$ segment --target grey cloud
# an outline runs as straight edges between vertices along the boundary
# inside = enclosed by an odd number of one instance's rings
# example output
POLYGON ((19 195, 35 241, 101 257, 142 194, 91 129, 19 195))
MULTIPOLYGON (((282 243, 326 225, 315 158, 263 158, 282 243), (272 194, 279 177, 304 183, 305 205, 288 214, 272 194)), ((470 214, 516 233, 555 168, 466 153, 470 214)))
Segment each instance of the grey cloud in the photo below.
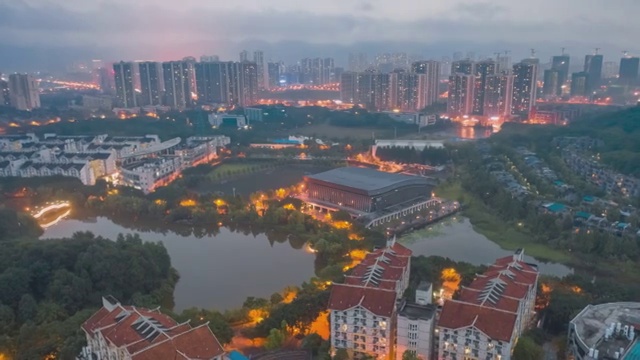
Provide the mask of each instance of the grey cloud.
POLYGON ((467 17, 471 17, 484 20, 490 20, 500 16, 508 14, 508 9, 504 6, 503 6, 486 1, 484 2, 462 3, 458 4, 455 8, 454 13, 460 15, 467 17))
MULTIPOLYGON (((161 60, 208 53, 216 53, 236 57, 237 49, 245 44, 256 43, 264 47, 293 54, 297 51, 285 46, 303 48, 310 52, 305 56, 319 56, 334 49, 348 51, 364 44, 375 44, 388 47, 411 46, 416 49, 404 48, 408 52, 422 52, 436 45, 443 49, 442 44, 455 44, 469 48, 498 46, 494 44, 513 44, 525 48, 544 45, 558 47, 574 43, 576 48, 606 47, 628 47, 632 52, 636 43, 634 34, 640 30, 640 25, 633 23, 625 24, 604 16, 595 21, 589 17, 577 16, 555 21, 536 17, 526 19, 510 18, 510 9, 487 2, 458 4, 451 16, 427 15, 417 21, 403 21, 374 16, 380 3, 365 2, 353 4, 363 12, 354 14, 320 15, 299 11, 266 10, 262 11, 240 11, 203 9, 166 9, 158 5, 132 3, 102 2, 93 10, 79 10, 53 4, 34 6, 22 0, 0 0, 0 50, 10 45, 34 49, 59 49, 71 47, 75 49, 90 49, 87 53, 118 59, 156 58, 161 60), (493 16, 501 19, 488 22, 493 16)), ((503 45, 497 49, 485 49, 487 54, 504 49, 503 45)))
POLYGON ((370 12, 374 10, 375 8, 373 4, 369 2, 364 2, 360 4, 359 5, 356 9, 365 12, 370 12))

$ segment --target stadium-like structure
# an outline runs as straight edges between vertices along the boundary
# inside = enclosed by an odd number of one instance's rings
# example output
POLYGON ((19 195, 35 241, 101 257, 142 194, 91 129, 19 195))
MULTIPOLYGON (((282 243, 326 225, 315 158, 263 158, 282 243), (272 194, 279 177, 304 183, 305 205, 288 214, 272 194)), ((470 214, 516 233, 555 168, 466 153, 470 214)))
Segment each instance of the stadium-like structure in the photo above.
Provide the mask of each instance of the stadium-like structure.
POLYGON ((317 174, 305 176, 306 190, 306 197, 308 201, 329 206, 334 205, 337 209, 352 210, 356 212, 368 213, 379 212, 399 204, 430 198, 430 186, 427 180, 422 177, 402 174, 387 173, 368 168, 350 167, 344 167, 317 174))

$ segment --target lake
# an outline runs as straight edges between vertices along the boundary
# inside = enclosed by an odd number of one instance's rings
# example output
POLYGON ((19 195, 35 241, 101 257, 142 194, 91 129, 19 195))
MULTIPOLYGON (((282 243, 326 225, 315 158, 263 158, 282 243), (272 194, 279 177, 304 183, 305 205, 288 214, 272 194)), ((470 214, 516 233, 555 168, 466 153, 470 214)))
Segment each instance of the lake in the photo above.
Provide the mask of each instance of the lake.
MULTIPOLYGON (((483 235, 476 232, 467 217, 456 216, 404 236, 398 241, 412 250, 414 256, 422 255, 427 256, 435 255, 450 258, 456 261, 462 261, 477 265, 490 265, 498 258, 512 255, 513 251, 503 249, 483 235)), ((527 255, 525 247, 525 261, 537 264, 541 273, 561 277, 573 273, 572 269, 562 264, 557 263, 543 262, 527 255)))
POLYGON ((183 236, 173 233, 141 232, 128 229, 117 224, 107 218, 99 217, 93 222, 85 222, 78 220, 64 220, 46 229, 41 239, 69 237, 78 231, 90 231, 96 235, 111 239, 115 239, 119 233, 137 233, 145 241, 156 242, 161 241, 167 249, 173 266, 181 274, 174 293, 176 311, 195 306, 209 309, 224 310, 240 307, 248 296, 267 297, 289 285, 298 285, 314 276, 314 255, 294 248, 288 243, 270 242, 265 234, 255 236, 231 231, 222 227, 218 235, 199 238, 192 236, 183 236))
MULTIPOLYGON (((181 235, 170 231, 143 231, 133 230, 118 224, 107 218, 99 217, 93 221, 84 221, 72 219, 63 220, 45 230, 42 239, 69 237, 78 231, 89 231, 98 236, 114 239, 121 233, 137 233, 145 241, 156 242, 161 241, 167 249, 173 266, 180 273, 180 279, 176 286, 174 296, 177 312, 189 307, 223 310, 240 307, 248 296, 267 297, 289 285, 298 285, 314 276, 314 254, 307 253, 302 245, 280 239, 284 242, 270 241, 266 234, 248 235, 223 228, 214 236, 181 235)), ((458 216, 402 237, 400 241, 413 250, 415 255, 437 255, 475 264, 491 264, 498 258, 511 255, 511 251, 505 250, 475 231, 467 219, 458 216)), ((235 186, 237 193, 247 194, 255 191, 292 185, 300 181, 304 173, 314 173, 327 169, 313 166, 292 166, 242 176, 224 184, 217 185, 212 191, 232 192, 235 186)), ((572 273, 571 269, 561 264, 543 263, 527 256, 526 261, 538 264, 541 272, 550 275, 562 276, 572 273)))
MULTIPOLYGON (((314 276, 314 255, 302 249, 293 248, 288 240, 282 243, 269 240, 266 234, 246 235, 222 227, 217 235, 201 237, 179 235, 172 232, 142 232, 129 229, 115 223, 108 218, 98 217, 95 221, 65 220, 45 230, 42 239, 68 237, 79 231, 90 231, 99 236, 114 239, 121 233, 138 233, 143 241, 163 242, 171 258, 172 264, 181 275, 174 294, 177 312, 192 306, 221 310, 240 307, 247 296, 267 297, 289 285, 298 285, 314 276)), ((511 255, 512 251, 502 249, 482 235, 474 231, 468 219, 458 216, 404 236, 399 241, 409 247, 417 255, 437 255, 478 265, 492 263, 498 258, 511 255)), ((525 256, 527 262, 538 264, 541 273, 560 277, 572 273, 572 269, 561 264, 541 262, 529 256, 525 256)))

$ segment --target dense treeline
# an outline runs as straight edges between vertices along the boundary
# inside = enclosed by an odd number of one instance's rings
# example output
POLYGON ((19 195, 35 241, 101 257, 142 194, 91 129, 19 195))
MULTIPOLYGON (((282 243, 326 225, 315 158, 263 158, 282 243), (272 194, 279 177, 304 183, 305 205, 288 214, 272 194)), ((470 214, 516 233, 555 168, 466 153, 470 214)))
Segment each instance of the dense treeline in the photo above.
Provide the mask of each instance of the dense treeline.
POLYGON ((627 237, 617 237, 606 232, 593 231, 589 233, 580 232, 575 234, 572 215, 560 216, 546 214, 540 211, 539 203, 532 198, 519 199, 514 197, 492 176, 487 171, 479 155, 468 157, 459 172, 463 188, 474 195, 487 209, 497 215, 501 220, 514 225, 521 224, 524 231, 528 233, 533 241, 580 256, 584 262, 590 264, 604 259, 634 262, 640 259, 640 246, 635 239, 627 237))
POLYGON ((0 207, 0 241, 4 239, 34 238, 42 234, 42 230, 39 226, 34 218, 23 213, 20 213, 10 209, 0 207))
POLYGON ((3 250, 0 254, 0 335, 0 352, 10 354, 16 359, 36 359, 51 355, 64 359, 75 358, 84 342, 84 336, 79 325, 101 306, 101 297, 110 293, 124 303, 143 304, 155 303, 172 309, 173 303, 173 292, 178 276, 171 266, 168 253, 161 244, 143 243, 138 236, 120 236, 115 242, 95 236, 90 233, 76 233, 73 238, 43 241, 35 240, 15 240, 5 237, 1 243, 3 250))
POLYGON ((437 148, 427 147, 420 151, 412 148, 392 146, 394 147, 384 147, 376 149, 376 156, 384 161, 391 161, 399 163, 415 163, 431 165, 442 165, 447 163, 451 158, 449 149, 445 148, 437 148))
POLYGON ((561 279, 544 277, 540 279, 539 301, 545 309, 543 313, 545 320, 545 330, 554 335, 565 333, 569 322, 581 310, 589 304, 597 304, 613 302, 637 301, 640 296, 640 287, 637 283, 621 285, 615 281, 605 278, 600 279, 584 277, 577 275, 572 275, 561 279))
POLYGON ((507 124, 503 127, 503 131, 492 138, 493 141, 516 146, 527 146, 542 155, 558 151, 549 145, 555 137, 574 136, 585 136, 601 140, 604 144, 592 150, 600 154, 602 163, 608 165, 622 173, 640 177, 640 144, 637 140, 640 135, 640 106, 619 111, 587 116, 565 127, 520 125, 516 124, 507 124))

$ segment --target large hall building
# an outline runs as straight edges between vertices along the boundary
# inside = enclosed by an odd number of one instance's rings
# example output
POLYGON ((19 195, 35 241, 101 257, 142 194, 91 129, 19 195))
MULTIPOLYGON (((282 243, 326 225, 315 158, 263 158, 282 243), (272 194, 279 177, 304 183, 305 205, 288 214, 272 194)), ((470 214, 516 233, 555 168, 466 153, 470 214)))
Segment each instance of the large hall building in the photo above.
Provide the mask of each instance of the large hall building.
POLYGON ((361 215, 365 213, 381 212, 395 206, 408 205, 423 200, 429 199, 431 189, 426 178, 416 176, 383 172, 368 168, 350 167, 344 167, 305 177, 307 202, 313 204, 333 210, 345 210, 353 214, 361 215))

